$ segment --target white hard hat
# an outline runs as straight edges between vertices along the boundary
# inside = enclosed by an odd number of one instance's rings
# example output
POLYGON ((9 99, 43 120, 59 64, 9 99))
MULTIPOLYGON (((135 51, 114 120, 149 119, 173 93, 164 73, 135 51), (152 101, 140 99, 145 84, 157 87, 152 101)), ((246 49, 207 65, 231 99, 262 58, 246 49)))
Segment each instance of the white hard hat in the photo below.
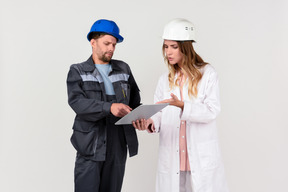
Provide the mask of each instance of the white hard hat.
POLYGON ((169 23, 165 25, 163 34, 162 38, 168 40, 183 41, 187 41, 194 40, 195 42, 195 29, 194 24, 189 21, 185 19, 177 18, 179 19, 174 19, 169 22, 169 23))

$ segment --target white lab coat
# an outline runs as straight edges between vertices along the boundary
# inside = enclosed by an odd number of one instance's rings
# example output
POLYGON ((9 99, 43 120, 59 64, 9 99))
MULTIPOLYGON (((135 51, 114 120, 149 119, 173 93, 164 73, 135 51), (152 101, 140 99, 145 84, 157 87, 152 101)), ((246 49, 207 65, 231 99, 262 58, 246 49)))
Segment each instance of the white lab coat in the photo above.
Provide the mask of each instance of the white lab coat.
MULTIPOLYGON (((193 192, 228 192, 224 172, 224 168, 222 163, 218 141, 217 131, 215 118, 220 111, 219 90, 217 73, 212 66, 209 64, 201 69, 203 75, 201 80, 198 85, 198 94, 196 98, 188 96, 188 88, 186 84, 183 88, 183 94, 184 108, 182 113, 180 108, 173 106, 168 106, 152 117, 156 131, 160 133, 159 144, 158 171, 157 170, 156 192, 179 192, 180 159, 179 158, 179 137, 180 121, 185 119, 186 123, 187 146, 189 161, 191 169, 191 180, 193 192)), ((169 87, 168 72, 160 77, 155 93, 154 98, 154 103, 166 99, 171 98, 170 94, 173 93, 181 100, 179 86, 171 91, 169 87)))

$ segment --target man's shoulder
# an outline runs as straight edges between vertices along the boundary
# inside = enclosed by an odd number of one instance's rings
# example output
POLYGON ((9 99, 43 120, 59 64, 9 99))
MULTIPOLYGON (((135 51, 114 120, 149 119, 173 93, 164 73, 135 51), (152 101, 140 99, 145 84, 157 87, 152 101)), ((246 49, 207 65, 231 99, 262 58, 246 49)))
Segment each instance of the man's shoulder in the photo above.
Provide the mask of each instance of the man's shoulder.
POLYGON ((73 64, 70 66, 70 69, 73 68, 80 72, 85 71, 93 71, 95 67, 95 66, 90 64, 91 62, 90 60, 89 62, 90 57, 88 60, 82 62, 73 64))
POLYGON ((73 69, 77 71, 78 71, 79 74, 82 74, 84 70, 83 69, 84 63, 86 62, 81 62, 83 63, 77 63, 73 64, 70 66, 70 70, 73 69))
POLYGON ((77 68, 82 67, 83 68, 84 63, 85 65, 85 60, 84 62, 79 63, 75 63, 71 65, 70 64, 70 68, 77 68))

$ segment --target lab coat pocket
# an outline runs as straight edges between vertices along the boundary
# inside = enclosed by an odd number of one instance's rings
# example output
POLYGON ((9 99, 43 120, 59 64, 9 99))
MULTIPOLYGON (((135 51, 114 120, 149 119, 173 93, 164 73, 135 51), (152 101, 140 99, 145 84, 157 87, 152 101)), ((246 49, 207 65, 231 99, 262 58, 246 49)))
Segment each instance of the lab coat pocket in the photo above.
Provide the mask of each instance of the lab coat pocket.
POLYGON ((197 148, 198 148, 199 157, 201 168, 205 170, 209 169, 213 169, 219 166, 219 149, 218 142, 216 141, 211 141, 209 142, 199 143, 197 148))
POLYGON ((172 157, 169 157, 169 152, 168 148, 159 146, 159 156, 158 165, 158 169, 160 173, 168 173, 170 169, 171 165, 169 163, 169 159, 172 157))

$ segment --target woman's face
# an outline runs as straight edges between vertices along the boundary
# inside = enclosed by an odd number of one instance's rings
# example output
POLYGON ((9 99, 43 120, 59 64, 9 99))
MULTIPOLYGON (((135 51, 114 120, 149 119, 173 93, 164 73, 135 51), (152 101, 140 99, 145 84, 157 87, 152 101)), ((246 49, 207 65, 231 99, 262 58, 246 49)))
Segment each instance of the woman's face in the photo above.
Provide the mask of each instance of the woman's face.
POLYGON ((183 55, 180 50, 177 42, 172 40, 164 40, 164 48, 165 54, 169 64, 173 65, 178 64, 178 65, 181 64, 182 59, 183 55))

